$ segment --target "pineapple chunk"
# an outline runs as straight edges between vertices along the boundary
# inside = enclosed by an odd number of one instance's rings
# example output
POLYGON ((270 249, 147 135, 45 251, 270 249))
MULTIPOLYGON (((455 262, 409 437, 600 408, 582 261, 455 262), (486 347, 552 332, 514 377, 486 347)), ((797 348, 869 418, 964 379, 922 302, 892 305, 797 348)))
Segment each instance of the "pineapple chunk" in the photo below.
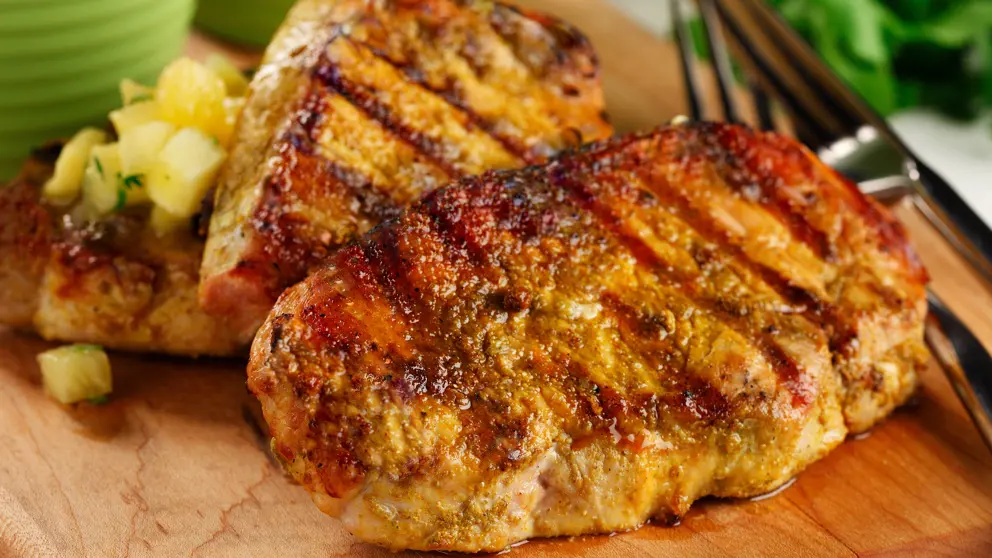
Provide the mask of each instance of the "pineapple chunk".
POLYGON ((120 136, 119 145, 122 172, 124 176, 145 174, 150 171, 157 159, 159 153, 175 131, 175 126, 170 123, 162 121, 152 121, 129 130, 120 136))
POLYGON ((227 94, 235 97, 244 95, 249 83, 243 72, 231 63, 229 59, 219 54, 210 54, 205 61, 206 66, 216 74, 223 82, 225 86, 227 94))
POLYGON ((136 103, 153 100, 154 96, 154 89, 150 87, 141 84, 131 79, 123 79, 120 84, 120 90, 123 107, 136 103))
POLYGON ((246 101, 244 97, 230 97, 225 99, 223 106, 225 111, 226 123, 225 127, 220 134, 217 135, 218 140, 225 148, 229 147, 234 131, 235 126, 240 115, 245 105, 246 101))
POLYGON ((156 205, 152 209, 149 222, 150 227, 156 236, 160 238, 164 237, 178 230, 191 227, 191 222, 189 217, 176 216, 160 206, 156 205))
POLYGON ((40 353, 37 357, 45 391, 55 399, 65 405, 89 399, 97 399, 112 392, 112 377, 110 363, 106 353, 98 346, 77 344, 58 348, 40 353))
POLYGON ((161 108, 162 118, 180 127, 197 127, 216 137, 223 135, 227 125, 227 119, 223 104, 226 94, 225 84, 214 72, 205 66, 188 58, 181 58, 168 65, 160 75, 156 92, 156 98, 161 108))
POLYGON ((99 214, 105 214, 124 206, 125 202, 124 194, 118 186, 121 169, 119 147, 117 143, 111 143, 93 147, 83 180, 83 200, 99 214))
POLYGON ((94 147, 91 151, 90 163, 87 167, 83 181, 83 198, 86 205, 100 215, 119 210, 124 207, 144 203, 149 200, 145 186, 145 179, 143 175, 127 174, 122 173, 120 147, 117 142, 94 147))
POLYGON ((160 153, 157 163, 149 173, 147 183, 148 193, 153 202, 177 217, 190 217, 199 210, 203 198, 214 183, 218 171, 226 156, 226 152, 215 140, 196 128, 182 128, 171 138, 160 153))
POLYGON ((53 175, 44 185, 42 191, 45 198, 53 202, 66 203, 70 202, 78 196, 91 150, 94 146, 105 143, 109 138, 104 131, 93 128, 84 128, 65 144, 56 162, 53 175))
POLYGON ((156 102, 138 102, 113 111, 108 115, 118 135, 122 135, 137 127, 159 119, 160 108, 156 102))

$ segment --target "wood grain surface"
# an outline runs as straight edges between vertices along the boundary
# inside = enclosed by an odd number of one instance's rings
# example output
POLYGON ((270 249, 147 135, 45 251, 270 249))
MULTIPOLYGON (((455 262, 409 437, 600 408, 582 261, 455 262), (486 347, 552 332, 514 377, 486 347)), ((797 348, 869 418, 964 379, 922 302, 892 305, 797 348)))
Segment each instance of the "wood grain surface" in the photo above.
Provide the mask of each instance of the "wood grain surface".
MULTIPOLYGON (((301 488, 290 484, 268 454, 255 403, 245 390, 242 362, 112 355, 116 387, 110 404, 100 407, 84 405, 71 409, 57 405, 42 393, 34 354, 52 346, 32 336, 0 329, 0 548, 0 556, 399 556, 357 542, 334 520, 322 515, 301 488)), ((705 501, 698 503, 678 527, 648 526, 632 533, 567 540, 534 541, 511 550, 514 556, 646 557, 651 556, 929 556, 992 556, 992 459, 940 371, 935 365, 926 372, 917 398, 864 438, 850 441, 800 475, 796 482, 775 496, 758 501, 705 501)), ((535 0, 523 3, 550 10, 574 22, 591 36, 602 58, 610 111, 621 130, 647 128, 682 111, 682 92, 674 50, 600 0, 535 0)), ((992 343, 992 295, 912 208, 898 208, 931 272, 935 289, 990 347, 992 343)), ((217 48, 212 42, 194 36, 189 51, 198 57, 217 48)), ((249 65, 255 57, 241 52, 237 60, 249 65)))

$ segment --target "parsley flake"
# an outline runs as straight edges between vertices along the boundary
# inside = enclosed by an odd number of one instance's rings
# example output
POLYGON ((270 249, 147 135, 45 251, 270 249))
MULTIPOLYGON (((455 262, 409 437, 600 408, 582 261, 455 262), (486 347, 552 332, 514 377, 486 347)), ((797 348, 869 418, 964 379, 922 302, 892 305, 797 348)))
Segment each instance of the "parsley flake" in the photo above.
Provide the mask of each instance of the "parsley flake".
POLYGON ((122 178, 121 182, 124 189, 129 190, 143 187, 144 175, 142 174, 133 174, 122 178))

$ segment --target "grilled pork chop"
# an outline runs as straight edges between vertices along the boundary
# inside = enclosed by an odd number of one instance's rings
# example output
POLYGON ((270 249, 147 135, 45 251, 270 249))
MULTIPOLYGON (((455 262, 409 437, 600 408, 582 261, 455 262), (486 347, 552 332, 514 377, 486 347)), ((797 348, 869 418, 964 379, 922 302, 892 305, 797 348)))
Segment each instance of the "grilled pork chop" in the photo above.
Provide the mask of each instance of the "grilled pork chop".
POLYGON ((247 346, 236 338, 234 329, 228 328, 223 320, 207 315, 197 303, 198 270, 204 243, 191 231, 179 231, 165 238, 158 238, 146 227, 147 213, 130 210, 118 213, 97 224, 81 225, 70 208, 51 206, 41 201, 41 187, 51 175, 59 145, 37 152, 10 186, 0 187, 0 324, 38 331, 45 338, 62 341, 93 343, 116 349, 186 355, 226 355, 243 354, 247 346))
POLYGON ((359 538, 392 548, 493 551, 530 537, 608 532, 634 528, 653 517, 676 518, 701 496, 747 497, 773 490, 840 443, 848 433, 867 429, 909 397, 927 353, 921 342, 926 274, 894 217, 793 141, 727 124, 682 125, 593 145, 540 168, 485 174, 431 194, 407 212, 334 254, 323 267, 283 294, 253 343, 248 386, 260 398, 273 438, 273 449, 324 512, 337 517, 359 538))
POLYGON ((611 131, 602 114, 603 104, 596 61, 589 43, 577 30, 549 17, 484 0, 301 0, 267 50, 265 62, 252 82, 229 164, 221 177, 202 268, 200 302, 209 312, 229 318, 249 341, 283 289, 299 280, 332 249, 397 213, 421 194, 465 175, 539 162, 566 147, 608 136, 611 131))

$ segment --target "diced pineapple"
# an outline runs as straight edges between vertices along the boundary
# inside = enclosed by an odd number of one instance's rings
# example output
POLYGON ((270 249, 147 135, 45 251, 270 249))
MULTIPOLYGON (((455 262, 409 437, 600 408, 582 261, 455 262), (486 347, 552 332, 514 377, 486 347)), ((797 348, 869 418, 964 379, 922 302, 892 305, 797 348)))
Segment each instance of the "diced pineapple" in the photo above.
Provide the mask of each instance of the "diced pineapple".
POLYGON ((150 227, 157 237, 164 237, 178 230, 187 229, 191 226, 190 218, 175 215, 169 212, 161 206, 155 205, 152 209, 149 222, 150 227))
POLYGON ((118 135, 122 135, 135 128, 153 121, 160 119, 160 109, 159 104, 153 101, 147 102, 138 102, 113 111, 108 115, 118 135))
POLYGON ((224 104, 226 123, 225 128, 217 136, 218 140, 225 149, 229 147, 237 121, 245 105, 246 101, 244 97, 230 97, 225 99, 224 104))
POLYGON ((117 143, 111 143, 93 147, 90 153, 90 157, 83 180, 83 197, 85 202, 100 214, 105 214, 124 206, 126 199, 118 184, 121 170, 119 147, 117 143))
POLYGON ((197 127, 216 137, 224 134, 227 127, 227 119, 223 104, 226 94, 225 84, 214 72, 205 66, 188 58, 181 58, 167 66, 160 75, 156 92, 156 99, 161 108, 162 118, 180 127, 197 127))
POLYGON ((206 66, 210 69, 222 80, 225 85, 227 95, 236 97, 244 95, 249 83, 243 72, 233 65, 228 58, 218 54, 210 54, 205 61, 206 66))
POLYGON ((120 146, 117 142, 93 147, 91 151, 90 161, 85 172, 83 182, 83 199, 86 206, 98 215, 103 215, 130 206, 148 202, 149 198, 145 186, 145 175, 123 174, 121 166, 120 146))
POLYGON ((154 88, 143 85, 131 79, 123 79, 120 84, 120 90, 123 106, 127 106, 136 103, 153 100, 154 96, 154 88))
POLYGON ((58 203, 68 203, 74 200, 78 195, 82 184, 84 172, 88 162, 91 149, 95 146, 106 142, 109 138, 104 131, 93 128, 84 128, 65 144, 55 164, 53 175, 43 186, 43 195, 46 199, 58 203))
POLYGON ((152 121, 129 130, 120 136, 119 145, 122 172, 124 176, 145 174, 149 171, 157 160, 159 153, 175 131, 175 126, 170 123, 162 121, 152 121))
POLYGON ((84 400, 104 397, 112 391, 112 374, 109 360, 105 352, 97 345, 69 345, 47 351, 36 355, 46 392, 58 401, 65 404, 75 403, 84 400))
POLYGON ((190 217, 199 210, 203 198, 214 183, 217 173, 226 156, 226 152, 215 140, 196 128, 183 128, 173 135, 159 155, 158 162, 149 173, 147 183, 148 193, 153 202, 177 217, 190 217))

